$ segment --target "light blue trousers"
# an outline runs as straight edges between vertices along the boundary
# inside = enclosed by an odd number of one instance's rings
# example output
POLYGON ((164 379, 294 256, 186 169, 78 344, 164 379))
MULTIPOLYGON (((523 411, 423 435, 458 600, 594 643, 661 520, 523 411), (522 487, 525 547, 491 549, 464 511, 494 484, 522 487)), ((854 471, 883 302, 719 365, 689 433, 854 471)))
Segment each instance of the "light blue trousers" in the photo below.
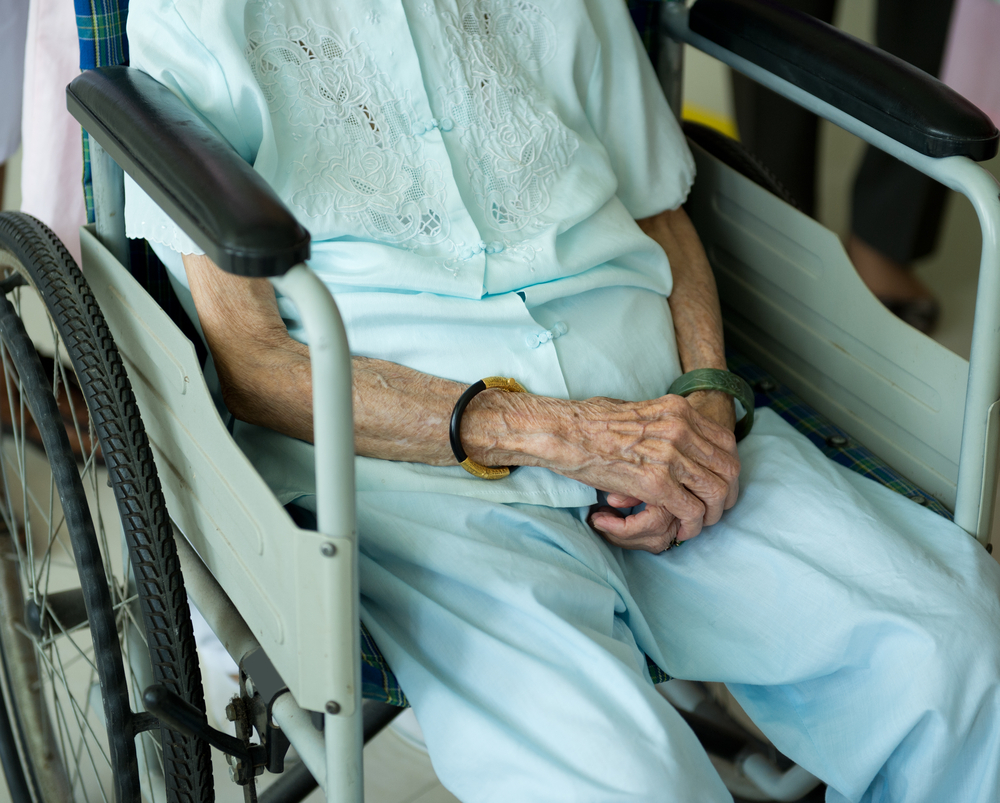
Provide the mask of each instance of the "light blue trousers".
POLYGON ((746 711, 782 751, 829 784, 828 800, 997 803, 1000 795, 1000 568, 972 538, 933 513, 835 465, 768 410, 741 447, 741 499, 722 521, 682 547, 657 556, 609 547, 586 525, 586 511, 495 504, 467 498, 391 493, 360 493, 362 615, 413 704, 436 770, 445 786, 467 803, 588 803, 600 801, 722 801, 731 799, 693 733, 649 682, 644 652, 674 677, 726 682, 746 711))

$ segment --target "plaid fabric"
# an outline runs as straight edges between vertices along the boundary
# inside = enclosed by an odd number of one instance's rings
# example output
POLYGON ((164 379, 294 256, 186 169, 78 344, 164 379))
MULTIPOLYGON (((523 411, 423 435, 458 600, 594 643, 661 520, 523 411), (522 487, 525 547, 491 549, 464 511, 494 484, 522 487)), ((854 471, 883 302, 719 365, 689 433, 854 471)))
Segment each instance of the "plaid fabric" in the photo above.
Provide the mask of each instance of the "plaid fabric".
POLYGON ((85 130, 81 129, 82 135, 83 159, 83 168, 82 181, 86 207, 87 217, 87 223, 93 225, 96 221, 91 167, 90 158, 90 148, 89 135, 85 130))
POLYGON ((936 499, 916 486, 855 440, 845 431, 831 423, 765 372, 731 349, 726 351, 729 369, 744 378, 755 390, 755 407, 770 407, 809 439, 831 459, 862 475, 871 479, 951 520, 953 515, 936 499))
POLYGON ((365 625, 361 622, 362 684, 362 698, 376 700, 400 707, 407 707, 409 703, 399 684, 365 625))
MULTIPOLYGON (((128 0, 74 0, 79 40, 81 70, 117 65, 127 65, 129 61, 128 43, 125 33, 128 11, 128 0)), ((206 357, 205 348, 171 288, 166 270, 145 241, 130 241, 130 272, 145 288, 194 343, 203 365, 206 357)), ((95 218, 89 135, 84 131, 82 135, 83 157, 83 184, 88 222, 94 224, 95 218)))
MULTIPOLYGON (((104 66, 129 64, 128 44, 125 32, 128 9, 128 0, 74 0, 79 44, 81 71, 104 66)), ((88 223, 93 224, 95 220, 89 140, 85 130, 82 135, 83 157, 83 183, 88 223)))
POLYGON ((128 0, 74 0, 79 40, 81 71, 103 66, 129 64, 128 46, 125 31, 128 9, 128 0))
MULTIPOLYGON (((399 707, 407 707, 409 703, 395 676, 392 672, 367 628, 361 623, 362 680, 362 693, 364 698, 377 700, 399 707)), ((665 673, 651 660, 647 657, 647 666, 653 683, 662 683, 670 680, 670 676, 665 673)))

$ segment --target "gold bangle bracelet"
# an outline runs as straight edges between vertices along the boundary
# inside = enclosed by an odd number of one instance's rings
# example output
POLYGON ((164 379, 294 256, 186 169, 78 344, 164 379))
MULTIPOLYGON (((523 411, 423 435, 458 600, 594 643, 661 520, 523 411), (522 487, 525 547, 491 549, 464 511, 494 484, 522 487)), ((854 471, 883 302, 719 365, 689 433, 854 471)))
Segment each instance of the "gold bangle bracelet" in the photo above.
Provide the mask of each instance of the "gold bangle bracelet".
POLYGON ((508 392, 526 392, 525 388, 512 378, 493 376, 481 380, 470 386, 460 397, 454 407, 450 422, 450 444, 455 458, 466 471, 480 479, 491 480, 506 478, 517 466, 488 467, 480 464, 468 457, 461 443, 460 434, 461 420, 467 406, 477 394, 487 389, 498 389, 508 392))

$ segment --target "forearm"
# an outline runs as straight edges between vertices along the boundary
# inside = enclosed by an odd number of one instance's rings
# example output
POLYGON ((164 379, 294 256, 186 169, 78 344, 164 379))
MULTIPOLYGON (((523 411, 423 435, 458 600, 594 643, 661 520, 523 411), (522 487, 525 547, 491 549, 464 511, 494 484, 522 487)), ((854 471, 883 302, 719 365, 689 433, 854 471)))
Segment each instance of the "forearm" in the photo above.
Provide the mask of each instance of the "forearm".
POLYGON ((682 368, 685 372, 700 368, 726 368, 722 320, 716 285, 707 257, 692 223, 683 210, 679 208, 638 222, 640 227, 663 247, 669 258, 673 281, 673 290, 668 300, 673 319, 678 350, 682 368))
MULTIPOLYGON (((738 468, 731 431, 699 413, 688 401, 673 395, 647 401, 625 402, 602 398, 572 401, 489 388, 476 396, 465 410, 460 435, 465 452, 475 461, 488 466, 507 465, 540 466, 598 488, 637 498, 666 509, 683 522, 678 535, 691 537, 706 523, 714 523, 732 495, 738 468)), ((230 411, 240 419, 305 440, 312 440, 312 388, 308 348, 290 338, 279 314, 273 290, 267 280, 248 280, 224 274, 206 259, 187 257, 185 263, 193 296, 230 411)), ((455 403, 468 386, 381 360, 357 357, 352 361, 356 453, 381 459, 445 466, 456 464, 449 442, 449 422, 455 403)))
MULTIPOLYGON (((227 409, 241 420, 308 441, 313 437, 312 390, 308 347, 291 339, 281 321, 272 287, 266 279, 249 280, 223 273, 205 257, 184 257, 189 283, 221 384, 227 409)), ((455 465, 449 442, 449 422, 454 405, 467 386, 382 360, 358 357, 351 359, 356 453, 382 459, 442 465, 455 465)), ((530 446, 540 450, 552 439, 548 434, 531 436, 536 432, 552 433, 560 428, 554 418, 565 403, 526 396, 515 400, 500 390, 487 390, 473 400, 463 417, 461 435, 464 448, 472 459, 485 464, 539 464, 546 458, 530 453, 530 446)))
MULTIPOLYGON (((623 402, 601 398, 573 401, 492 389, 479 393, 466 408, 459 435, 468 457, 484 465, 540 466, 599 488, 620 491, 676 510, 693 508, 692 516, 699 518, 704 508, 668 477, 679 470, 698 491, 724 500, 727 486, 712 471, 727 477, 738 472, 738 463, 731 454, 731 432, 713 427, 710 420, 692 417, 693 407, 676 396, 641 402, 623 402)), ((449 466, 457 464, 449 442, 449 424, 454 405, 467 386, 382 360, 356 356, 352 361, 355 453, 380 459, 449 466)), ((269 349, 267 362, 253 359, 253 351, 242 351, 242 368, 225 372, 239 376, 240 391, 229 398, 253 400, 232 410, 240 419, 307 440, 312 440, 309 370, 288 369, 289 353, 269 349)))
MULTIPOLYGON (((702 368, 726 369, 722 320, 717 290, 712 271, 703 247, 690 219, 681 207, 638 222, 643 231, 662 246, 669 259, 673 281, 673 289, 668 301, 672 314, 679 358, 684 372, 702 368)), ((691 394, 689 400, 701 412, 729 428, 735 427, 735 411, 732 398, 721 392, 710 391, 691 394)))
MULTIPOLYGON (((456 461, 450 447, 449 434, 450 420, 455 404, 468 385, 422 373, 391 362, 363 357, 352 359, 355 431, 355 446, 358 454, 383 459, 425 463, 438 466, 455 465, 456 461)), ((461 434, 463 446, 470 457, 478 462, 494 465, 490 450, 504 439, 498 431, 504 424, 504 400, 491 398, 506 393, 488 389, 471 402, 463 417, 461 434)))

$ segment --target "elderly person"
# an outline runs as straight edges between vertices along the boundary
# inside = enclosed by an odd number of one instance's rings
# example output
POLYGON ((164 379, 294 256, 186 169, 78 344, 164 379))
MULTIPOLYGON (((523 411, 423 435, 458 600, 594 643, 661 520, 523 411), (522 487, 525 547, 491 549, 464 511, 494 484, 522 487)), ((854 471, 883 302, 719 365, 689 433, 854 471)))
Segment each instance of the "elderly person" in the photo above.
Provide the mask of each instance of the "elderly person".
MULTIPOLYGON (((955 525, 831 463, 773 414, 765 411, 737 453, 717 297, 707 258, 681 206, 694 179, 691 157, 620 0, 347 0, 343 1, 133 0, 128 24, 134 62, 178 93, 269 181, 315 237, 311 266, 337 296, 353 351, 362 616, 410 698, 442 783, 464 801, 718 801, 730 797, 696 738, 650 682, 645 655, 675 677, 724 682, 777 747, 830 784, 829 800, 996 801, 1000 774, 1000 568, 955 525), (677 377, 697 369, 714 369, 712 388, 683 398, 666 392, 677 377), (469 387, 492 374, 517 379, 499 388, 469 387)), ((312 504, 310 353, 295 312, 264 280, 242 280, 219 272, 132 184, 128 191, 128 231, 155 242, 204 329, 235 436, 283 502, 312 504)))

